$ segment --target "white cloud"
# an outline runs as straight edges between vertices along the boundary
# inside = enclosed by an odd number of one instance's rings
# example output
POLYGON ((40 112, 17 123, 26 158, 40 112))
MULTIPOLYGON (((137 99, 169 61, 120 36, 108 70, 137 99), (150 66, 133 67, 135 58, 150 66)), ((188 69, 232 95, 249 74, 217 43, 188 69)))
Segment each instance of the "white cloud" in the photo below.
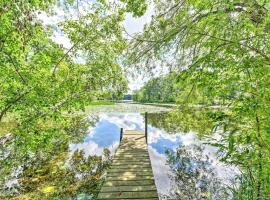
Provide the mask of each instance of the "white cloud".
POLYGON ((55 31, 53 35, 52 34, 51 39, 57 43, 58 44, 63 45, 64 48, 69 49, 72 47, 71 41, 69 39, 64 33, 57 31, 55 31))

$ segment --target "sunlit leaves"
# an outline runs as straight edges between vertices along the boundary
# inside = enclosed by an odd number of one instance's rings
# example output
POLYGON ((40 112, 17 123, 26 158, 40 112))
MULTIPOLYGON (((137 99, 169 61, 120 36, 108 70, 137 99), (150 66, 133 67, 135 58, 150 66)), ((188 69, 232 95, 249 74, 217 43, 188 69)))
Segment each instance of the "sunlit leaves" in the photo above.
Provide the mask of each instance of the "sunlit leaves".
POLYGON ((242 180, 248 181, 255 178, 255 183, 245 183, 241 189, 254 191, 253 195, 257 198, 269 198, 269 184, 265 179, 270 173, 269 168, 264 159, 256 159, 262 156, 269 162, 269 149, 267 144, 269 140, 269 123, 266 122, 270 115, 268 110, 270 94, 268 90, 269 86, 269 65, 270 61, 269 40, 269 1, 202 1, 198 0, 182 1, 155 1, 156 14, 151 23, 145 26, 144 32, 131 41, 131 52, 128 56, 129 62, 137 67, 152 72, 158 60, 163 66, 172 65, 174 70, 178 72, 178 83, 182 89, 179 93, 178 101, 182 103, 207 104, 228 107, 228 120, 221 122, 230 128, 226 129, 223 138, 226 145, 222 144, 226 162, 233 162, 242 167, 244 176, 250 177, 242 180))
MULTIPOLYGON (((76 126, 81 123, 72 118, 74 112, 84 111, 85 105, 89 102, 108 92, 120 98, 127 89, 127 82, 119 63, 119 56, 126 47, 125 41, 122 35, 122 28, 121 24, 124 14, 123 10, 114 9, 106 4, 100 4, 93 2, 93 8, 79 19, 72 17, 68 21, 64 19, 57 28, 59 32, 61 26, 63 33, 71 40, 72 46, 69 50, 52 40, 53 29, 41 23, 36 16, 44 10, 48 15, 53 14, 54 6, 59 6, 66 14, 73 15, 69 12, 76 2, 72 0, 62 1, 43 1, 39 0, 27 1, 0 1, 0 87, 0 121, 9 117, 15 122, 14 129, 9 130, 13 136, 8 148, 10 151, 5 160, 1 160, 1 166, 0 186, 4 184, 3 180, 12 173, 13 169, 19 166, 24 166, 23 172, 33 176, 33 164, 44 161, 57 153, 60 147, 67 149, 69 140, 78 141, 85 133, 85 128, 73 130, 70 125, 76 126), (78 63, 79 58, 84 62, 78 63)), ((51 184, 44 184, 34 191, 42 191, 48 194, 59 192, 56 186, 53 190, 51 184)), ((96 163, 101 164, 101 160, 95 157, 86 161, 81 158, 81 162, 92 163, 92 167, 96 163)), ((71 193, 78 190, 85 182, 70 188, 71 193)), ((88 176, 88 180, 92 180, 94 185, 99 178, 101 174, 94 174, 95 180, 88 176)), ((86 171, 90 165, 76 166, 81 171, 86 171)), ((99 173, 106 166, 101 165, 99 173)), ((61 173, 65 174, 67 172, 61 168, 61 173)), ((30 185, 35 184, 31 179, 30 185)), ((55 175, 54 169, 51 175, 55 175)), ((34 180, 39 180, 39 176, 34 180)))
POLYGON ((120 0, 125 3, 126 3, 126 11, 129 12, 133 13, 133 16, 136 17, 140 17, 145 13, 147 9, 147 5, 146 0, 120 0))

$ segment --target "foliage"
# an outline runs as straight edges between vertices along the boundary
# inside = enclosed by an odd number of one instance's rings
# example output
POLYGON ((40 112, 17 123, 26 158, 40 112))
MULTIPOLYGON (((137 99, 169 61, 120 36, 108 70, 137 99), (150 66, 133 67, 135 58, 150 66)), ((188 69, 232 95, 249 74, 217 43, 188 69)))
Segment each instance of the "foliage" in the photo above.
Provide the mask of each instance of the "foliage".
MULTIPOLYGON (((81 153, 77 153, 78 163, 74 163, 72 167, 89 174, 80 181, 76 178, 74 169, 68 168, 64 163, 68 156, 59 153, 67 150, 69 142, 80 140, 86 133, 88 126, 79 119, 72 117, 80 110, 84 111, 86 105, 104 95, 109 94, 114 97, 120 97, 127 89, 127 82, 124 76, 124 72, 120 66, 119 57, 126 47, 126 42, 122 34, 122 23, 126 12, 130 12, 137 16, 141 16, 146 9, 146 2, 137 0, 136 5, 131 1, 118 2, 119 7, 114 5, 111 1, 98 1, 50 0, 46 1, 38 0, 27 1, 23 0, 0 0, 0 121, 1 125, 0 152, 0 172, 1 198, 11 198, 14 194, 16 199, 51 199, 52 195, 70 195, 85 188, 97 184, 105 167, 100 157, 94 156, 86 160, 81 153), (15 172, 19 169, 23 170, 18 174, 23 187, 14 188, 10 191, 4 191, 5 182, 13 178, 15 172), (67 37, 71 43, 71 47, 68 49, 57 43, 52 39, 55 32, 67 37), (55 25, 45 25, 39 19, 39 15, 44 13, 50 17, 61 18, 60 22, 55 25), (58 16, 57 10, 63 11, 65 16, 58 16), (79 7, 88 6, 81 14, 79 7), (94 165, 99 167, 96 172, 91 171, 94 165), (19 197, 17 192, 23 193, 19 197), (86 125, 85 127, 77 128, 79 126, 86 125)), ((89 193, 93 188, 88 188, 89 193)))
POLYGON ((18 199, 51 199, 57 196, 66 198, 76 192, 91 191, 96 188, 103 171, 108 163, 103 161, 101 157, 95 156, 86 159, 81 152, 76 152, 71 161, 70 166, 67 167, 65 161, 68 157, 67 152, 69 142, 81 140, 90 125, 81 119, 73 118, 74 114, 84 110, 85 106, 90 102, 108 93, 114 97, 120 97, 127 89, 127 83, 120 65, 119 58, 126 46, 126 42, 122 34, 122 23, 126 12, 134 13, 134 16, 141 16, 146 9, 147 4, 143 1, 136 1, 136 7, 133 1, 118 2, 119 6, 115 6, 109 1, 90 1, 86 2, 70 0, 50 0, 46 1, 36 0, 27 1, 23 0, 0 0, 0 121, 1 125, 0 152, 0 174, 1 198, 11 199, 13 195, 18 199), (71 47, 67 49, 57 43, 52 39, 55 32, 59 33, 67 37, 71 43, 71 47), (61 18, 61 22, 55 25, 46 25, 39 20, 38 16, 45 13, 49 16, 61 18), (22 186, 18 188, 14 187, 9 191, 4 189, 6 181, 18 178, 22 186), (74 12, 81 3, 88 3, 87 12, 81 13, 78 7, 78 16, 74 12), (65 12, 63 16, 59 16, 55 8, 65 12), (83 177, 81 181, 76 177, 79 172, 83 177), (15 176, 17 170, 22 170, 15 176), (73 158, 77 162, 72 162, 73 158), (63 150, 66 154, 62 155, 63 150))
POLYGON ((243 1, 222 1, 216 0, 206 1, 196 0, 188 1, 176 0, 169 1, 161 0, 155 2, 155 14, 151 23, 145 25, 144 32, 138 35, 130 42, 130 49, 127 55, 129 64, 133 63, 137 68, 152 71, 158 62, 177 72, 180 86, 185 92, 180 94, 180 102, 187 103, 191 98, 195 100, 190 102, 196 103, 196 96, 191 95, 197 93, 214 103, 218 103, 229 108, 228 116, 222 119, 225 126, 231 124, 231 128, 225 129, 224 140, 228 142, 224 149, 224 162, 236 164, 242 168, 244 182, 239 188, 239 193, 234 195, 236 199, 270 199, 269 181, 270 171, 269 165, 270 151, 268 147, 270 130, 268 121, 270 117, 269 100, 270 96, 269 83, 269 66, 270 62, 269 53, 269 13, 270 3, 266 1, 247 0, 243 1))
POLYGON ((162 103, 174 102, 176 101, 177 93, 178 95, 179 91, 176 86, 176 73, 173 72, 169 73, 169 74, 155 78, 154 78, 149 81, 139 90, 135 92, 133 99, 134 101, 145 102, 164 102, 162 103))
MULTIPOLYGON (((109 90, 120 96, 127 89, 127 84, 117 60, 118 55, 122 52, 125 46, 125 42, 121 34, 120 22, 123 20, 119 14, 111 8, 99 3, 93 3, 92 8, 93 13, 89 13, 78 20, 68 19, 62 22, 61 26, 63 31, 67 34, 73 45, 70 49, 66 50, 62 46, 55 43, 51 38, 53 31, 52 27, 43 25, 37 18, 37 13, 43 10, 52 12, 52 7, 57 2, 53 1, 30 1, 26 2, 20 1, 1 1, 1 30, 0 34, 1 42, 1 58, 0 82, 1 86, 0 115, 0 120, 2 120, 8 115, 14 115, 19 128, 15 133, 26 135, 29 139, 33 133, 36 136, 39 122, 44 121, 61 120, 63 112, 70 112, 80 109, 84 109, 84 105, 93 99, 103 91, 109 90), (76 56, 79 51, 84 51, 85 63, 83 64, 76 63, 76 56), (106 9, 111 10, 112 14, 104 15, 106 9)), ((73 1, 69 1, 64 5, 69 6, 73 5, 73 1)), ((43 133, 39 133, 41 138, 43 133)))

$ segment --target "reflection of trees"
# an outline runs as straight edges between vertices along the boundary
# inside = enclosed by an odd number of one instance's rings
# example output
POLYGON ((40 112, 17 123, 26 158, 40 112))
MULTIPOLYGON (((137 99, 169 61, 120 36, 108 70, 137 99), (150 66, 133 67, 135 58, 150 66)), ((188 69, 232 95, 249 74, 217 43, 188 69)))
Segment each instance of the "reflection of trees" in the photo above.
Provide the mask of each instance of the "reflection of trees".
POLYGON ((211 160, 208 156, 203 154, 203 147, 196 145, 190 145, 188 146, 181 146, 175 151, 167 151, 166 153, 168 157, 167 161, 174 175, 170 176, 175 184, 171 192, 171 196, 167 199, 179 199, 183 200, 188 199, 214 199, 218 200, 223 199, 228 199, 228 194, 223 183, 217 176, 211 164, 211 160))
MULTIPOLYGON (((69 197, 79 193, 86 193, 91 196, 95 196, 97 192, 95 192, 101 183, 101 177, 104 171, 109 165, 110 161, 109 156, 109 152, 105 151, 105 162, 101 156, 90 156, 86 159, 83 151, 75 151, 68 163, 66 161, 67 157, 67 153, 63 153, 51 160, 41 161, 33 166, 32 166, 24 171, 19 180, 21 186, 19 189, 19 191, 25 194, 22 196, 32 195, 37 199, 50 199, 54 198, 67 199, 69 197)), ((17 199, 21 199, 21 196, 18 196, 17 199)))
MULTIPOLYGON (((47 140, 51 142, 48 146, 45 140, 43 145, 39 145, 38 148, 30 149, 26 150, 25 146, 23 146, 23 142, 18 141, 18 136, 5 145, 5 149, 0 149, 0 163, 1 167, 0 172, 0 199, 65 199, 78 193, 85 192, 93 196, 101 183, 100 179, 104 171, 108 166, 111 161, 108 150, 104 150, 104 157, 98 156, 91 156, 86 158, 83 151, 77 151, 72 155, 68 155, 68 147, 70 142, 80 142, 87 133, 89 125, 94 124, 96 119, 89 122, 88 118, 74 117, 57 127, 53 126, 42 126, 39 131, 49 131, 53 135, 47 140), (7 187, 6 182, 11 178, 16 178, 19 184, 7 187), (17 176, 13 175, 14 169, 21 169, 17 176)), ((37 139, 30 134, 26 139, 33 140, 37 139)))
POLYGON ((160 129, 162 129, 168 132, 169 133, 186 133, 190 131, 192 131, 196 132, 200 135, 208 135, 213 132, 212 131, 216 124, 215 123, 215 119, 217 115, 222 115, 222 113, 217 111, 204 109, 192 109, 184 110, 184 109, 180 111, 175 111, 167 113, 149 113, 149 124, 160 129))
POLYGON ((79 117, 73 117, 69 125, 70 126, 65 127, 66 134, 67 133, 70 137, 70 138, 69 142, 76 143, 77 143, 81 142, 84 137, 87 133, 89 126, 94 127, 97 122, 99 121, 99 117, 94 115, 88 118, 89 119, 83 118, 83 119, 79 117))
POLYGON ((238 187, 231 187, 233 195, 236 199, 270 199, 270 150, 269 146, 270 140, 269 133, 270 127, 268 114, 264 113, 257 113, 252 111, 255 104, 245 106, 245 110, 240 110, 237 108, 234 110, 227 110, 223 112, 214 110, 200 109, 184 109, 168 113, 158 114, 149 114, 149 123, 153 126, 164 130, 170 133, 185 133, 189 131, 195 131, 199 137, 207 136, 210 144, 219 148, 220 160, 227 164, 237 166, 241 171, 241 175, 238 176, 239 182, 238 187), (211 134, 218 128, 220 131, 219 137, 211 138, 211 134), (259 117, 259 114, 265 115, 265 117, 259 117))

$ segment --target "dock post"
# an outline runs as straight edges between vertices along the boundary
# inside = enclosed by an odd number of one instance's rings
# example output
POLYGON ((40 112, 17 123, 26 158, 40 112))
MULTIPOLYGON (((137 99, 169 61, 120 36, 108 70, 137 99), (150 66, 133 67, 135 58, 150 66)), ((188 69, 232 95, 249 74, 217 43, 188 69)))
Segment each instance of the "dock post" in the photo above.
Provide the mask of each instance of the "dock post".
POLYGON ((148 113, 146 111, 145 113, 145 132, 146 144, 148 144, 148 131, 147 127, 148 121, 147 123, 148 118, 147 120, 148 113))
POLYGON ((120 143, 122 141, 123 133, 123 128, 121 128, 120 131, 120 143))

